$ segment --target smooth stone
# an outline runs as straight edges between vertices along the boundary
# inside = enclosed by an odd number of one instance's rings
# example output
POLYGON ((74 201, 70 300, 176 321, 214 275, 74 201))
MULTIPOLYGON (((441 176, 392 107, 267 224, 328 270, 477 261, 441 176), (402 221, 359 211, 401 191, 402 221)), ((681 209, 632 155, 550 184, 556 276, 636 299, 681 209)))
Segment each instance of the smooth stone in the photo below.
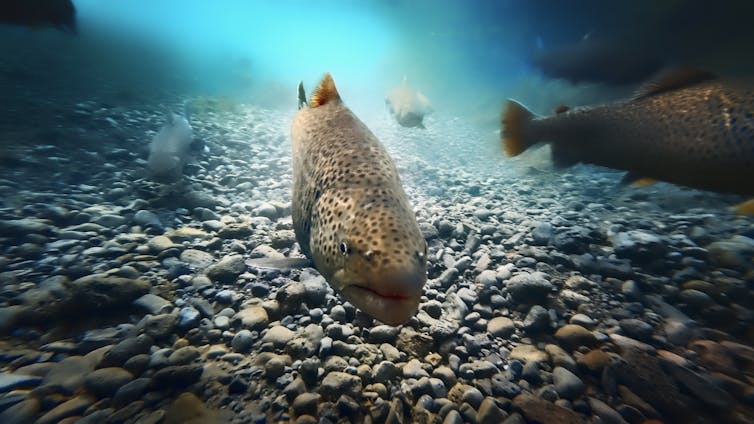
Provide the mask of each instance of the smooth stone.
POLYGON ((510 353, 509 358, 511 360, 519 360, 526 363, 532 362, 545 363, 548 361, 549 357, 547 353, 540 350, 535 346, 531 345, 520 345, 513 348, 510 353))
POLYGON ((547 278, 547 275, 541 272, 535 272, 531 273, 521 273, 513 276, 505 282, 505 287, 512 297, 514 301, 518 302, 540 304, 546 300, 547 295, 551 292, 554 287, 547 278))
POLYGON ((261 330, 268 326, 269 320, 268 314, 265 308, 261 306, 250 306, 239 311, 233 318, 233 320, 241 320, 241 324, 245 327, 254 330, 261 330))
POLYGON ((509 415, 497 406, 493 398, 487 397, 482 402, 477 411, 477 424, 499 424, 509 415))
POLYGON ((620 328, 624 331, 626 335, 635 339, 646 342, 651 340, 653 333, 653 327, 645 322, 638 319, 623 319, 619 321, 620 328))
POLYGON ((235 282, 239 275, 246 271, 246 265, 242 255, 230 255, 223 258, 218 262, 206 268, 207 277, 214 281, 229 284, 235 282))
POLYGON ((180 394, 170 406, 165 413, 164 420, 164 424, 189 424, 212 423, 228 422, 231 420, 225 419, 215 411, 208 408, 202 400, 192 393, 185 392, 180 394))
POLYGON ((593 414, 599 417, 602 423, 607 424, 628 424, 628 422, 615 410, 603 402, 593 397, 589 397, 588 402, 593 414))
POLYGON ((248 329, 243 329, 236 333, 233 338, 231 342, 231 347, 234 352, 244 353, 248 352, 251 348, 253 344, 254 340, 252 333, 248 329))
POLYGON ((404 378, 413 378, 417 379, 423 377, 429 377, 429 373, 422 368, 422 363, 417 359, 412 359, 402 367, 402 374, 404 378))
POLYGON ((173 308, 172 303, 161 297, 150 293, 147 293, 134 301, 134 304, 139 307, 140 307, 149 313, 155 315, 170 312, 173 308))
POLYGON ((576 361, 564 350, 560 346, 553 344, 547 344, 545 347, 545 351, 550 357, 551 363, 555 366, 560 366, 572 371, 576 371, 576 361))
POLYGON ((91 311, 104 311, 129 305, 135 300, 143 295, 148 293, 152 286, 150 282, 142 279, 134 279, 111 276, 104 274, 92 274, 75 280, 70 283, 71 307, 80 312, 91 311))
POLYGON ((190 363, 199 358, 200 354, 199 350, 195 347, 191 346, 185 346, 176 350, 168 356, 168 361, 169 365, 186 365, 190 363))
POLYGON ((150 336, 143 334, 139 336, 125 339, 113 346, 104 356, 100 366, 122 366, 127 360, 136 355, 148 353, 154 342, 150 336))
POLYGON ((35 422, 35 424, 57 424, 65 418, 81 414, 85 410, 93 404, 94 404, 95 400, 89 396, 83 395, 79 395, 58 405, 40 417, 35 422))
POLYGON ((200 271, 205 269, 216 261, 212 254, 201 250, 193 249, 187 249, 182 251, 179 257, 180 261, 186 263, 200 271))
POLYGON ((513 408, 519 411, 525 417, 527 421, 538 422, 544 424, 586 424, 587 420, 581 415, 571 410, 558 406, 553 403, 535 396, 529 393, 521 393, 513 399, 513 408))
POLYGON ((113 405, 117 407, 121 407, 137 400, 141 399, 144 394, 148 391, 151 385, 151 378, 138 378, 131 381, 118 388, 113 397, 113 405))
POLYGON ((198 364, 194 364, 190 365, 168 366, 157 371, 153 377, 153 381, 156 388, 185 387, 190 385, 199 380, 204 370, 202 365, 198 364))
POLYGON ((553 370, 552 374, 553 376, 553 384, 556 390, 561 397, 569 399, 574 399, 580 396, 584 392, 585 386, 583 382, 580 378, 564 367, 556 366, 553 370))
POLYGON ((41 404, 39 400, 29 396, 28 398, 0 412, 0 423, 7 424, 25 424, 32 423, 39 413, 41 408, 41 404))
POLYGON ((319 391, 323 398, 333 400, 337 399, 341 394, 345 394, 355 398, 362 392, 362 383, 359 377, 347 373, 334 371, 327 374, 322 381, 319 391))
POLYGON ((42 387, 53 387, 58 388, 65 394, 71 395, 83 386, 84 382, 84 377, 95 369, 95 365, 83 357, 79 356, 72 356, 61 360, 43 379, 42 387))
POLYGON ((397 327, 385 325, 379 325, 370 329, 368 339, 369 343, 379 344, 384 343, 389 343, 394 342, 400 330, 397 327))
POLYGON ((18 373, 0 372, 0 392, 4 393, 16 389, 26 389, 36 387, 44 380, 39 376, 19 374, 18 373))
POLYGON ((262 339, 263 343, 272 343, 274 346, 279 348, 284 346, 295 337, 295 333, 291 330, 283 326, 277 325, 279 326, 274 326, 268 329, 262 339))
POLYGON ((554 337, 565 347, 570 349, 574 349, 580 346, 592 347, 596 344, 597 340, 593 333, 587 329, 579 325, 571 324, 567 324, 557 330, 554 337))
POLYGON ((122 368, 115 367, 99 368, 85 377, 84 384, 89 391, 100 398, 111 397, 118 389, 134 379, 134 375, 122 368))

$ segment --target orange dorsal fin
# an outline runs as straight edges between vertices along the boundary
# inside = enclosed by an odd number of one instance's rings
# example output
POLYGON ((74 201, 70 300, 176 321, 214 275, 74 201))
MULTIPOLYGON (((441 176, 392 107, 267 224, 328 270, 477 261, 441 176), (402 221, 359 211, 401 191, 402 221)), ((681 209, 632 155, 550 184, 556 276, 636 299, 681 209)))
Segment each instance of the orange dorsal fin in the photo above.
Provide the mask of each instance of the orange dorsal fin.
POLYGON ((634 96, 634 100, 642 99, 654 96, 663 93, 690 86, 706 81, 716 79, 715 75, 709 72, 691 68, 679 68, 660 73, 657 77, 642 85, 634 96))
POLYGON ((311 97, 309 104, 310 107, 316 107, 324 105, 331 102, 341 102, 340 96, 337 90, 333 79, 330 73, 326 73, 319 85, 314 91, 311 97))

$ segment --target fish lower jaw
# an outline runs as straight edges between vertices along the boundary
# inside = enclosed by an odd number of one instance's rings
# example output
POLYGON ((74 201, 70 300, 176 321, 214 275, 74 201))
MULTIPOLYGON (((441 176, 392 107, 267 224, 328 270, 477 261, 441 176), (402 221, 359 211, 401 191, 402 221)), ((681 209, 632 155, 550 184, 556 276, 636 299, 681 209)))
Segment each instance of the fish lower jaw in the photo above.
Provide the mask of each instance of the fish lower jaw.
POLYGON ((388 325, 399 325, 404 323, 410 319, 418 310, 421 294, 413 295, 383 295, 367 287, 355 285, 350 285, 342 289, 343 296, 355 306, 376 319, 388 325))

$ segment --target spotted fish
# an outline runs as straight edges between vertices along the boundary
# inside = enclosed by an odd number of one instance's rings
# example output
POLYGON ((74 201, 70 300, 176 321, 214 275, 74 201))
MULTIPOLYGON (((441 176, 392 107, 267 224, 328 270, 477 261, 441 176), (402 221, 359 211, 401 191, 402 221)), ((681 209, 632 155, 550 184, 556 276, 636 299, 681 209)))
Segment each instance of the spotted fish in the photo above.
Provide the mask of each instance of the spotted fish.
POLYGON ((302 251, 312 260, 315 267, 338 293, 358 308, 386 324, 395 325, 406 322, 417 311, 427 271, 427 245, 420 231, 395 167, 385 148, 367 127, 343 103, 330 74, 326 74, 307 103, 301 83, 299 87, 299 110, 293 121, 291 129, 293 173, 292 217, 296 237, 302 251))
POLYGON ((645 86, 637 96, 629 101, 572 110, 562 107, 555 116, 540 118, 515 101, 509 100, 502 116, 502 139, 505 151, 510 156, 518 155, 533 145, 543 142, 551 143, 553 162, 565 165, 583 162, 629 171, 629 179, 650 178, 706 190, 754 195, 754 88, 749 83, 720 80, 707 73, 690 70, 677 70, 666 74, 645 86))

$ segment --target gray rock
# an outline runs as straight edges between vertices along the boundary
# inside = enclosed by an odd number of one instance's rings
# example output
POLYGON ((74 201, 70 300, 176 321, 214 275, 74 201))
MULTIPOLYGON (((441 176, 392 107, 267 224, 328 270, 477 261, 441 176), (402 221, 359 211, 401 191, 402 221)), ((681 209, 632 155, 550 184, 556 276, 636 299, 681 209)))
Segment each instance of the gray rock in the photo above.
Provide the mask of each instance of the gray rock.
POLYGON ((497 406, 493 398, 490 397, 486 397, 479 407, 477 414, 477 423, 482 424, 499 424, 509 415, 497 406))
POLYGON ((200 354, 199 350, 195 347, 191 346, 185 346, 176 350, 168 356, 168 361, 169 365, 185 365, 189 364, 195 360, 199 358, 200 354))
POLYGON ((147 246, 152 253, 157 254, 168 249, 175 247, 176 245, 169 237, 165 236, 156 236, 147 241, 147 246))
POLYGON ((37 386, 42 382, 42 378, 38 376, 20 374, 5 372, 0 372, 0 393, 5 393, 17 389, 29 389, 37 386))
POLYGON ((179 314, 162 314, 145 317, 142 322, 142 326, 145 334, 155 339, 160 339, 169 336, 172 332, 179 319, 179 314))
POLYGON ((193 268, 200 271, 205 270, 209 266, 215 261, 214 257, 210 253, 195 249, 187 249, 180 253, 179 259, 193 268))
POLYGON ((342 372, 335 371, 327 374, 322 381, 319 391, 323 398, 331 400, 337 399, 342 393, 357 399, 362 390, 362 383, 360 377, 342 372))
POLYGON ((505 317, 496 317, 488 321, 487 326, 487 331, 492 335, 498 337, 506 338, 510 336, 514 333, 515 329, 514 321, 509 318, 505 317))
POLYGON ((136 337, 123 340, 117 344, 104 355, 101 366, 122 366, 127 360, 136 355, 148 353, 153 343, 153 339, 147 335, 141 335, 136 337))
POLYGON ((553 229, 551 223, 540 223, 535 226, 532 232, 533 242, 534 245, 539 245, 543 246, 548 244, 553 235, 553 229))
POLYGON ((220 260, 219 262, 208 267, 206 271, 207 275, 211 280, 229 284, 235 282, 239 275, 246 271, 246 265, 242 256, 240 255, 229 255, 220 260))
POLYGON ((423 377, 429 377, 429 373, 422 368, 422 363, 417 359, 412 359, 402 367, 402 373, 404 378, 413 378, 417 379, 423 377))
POLYGON ((379 344, 384 343, 390 343, 394 342, 400 330, 397 327, 385 325, 379 325, 370 329, 368 339, 369 343, 379 344))
POLYGON ((282 347, 291 340, 295 337, 295 333, 287 328, 279 325, 269 328, 261 341, 271 343, 278 348, 282 347))
POLYGON ((621 328, 627 336, 634 338, 638 340, 647 342, 651 340, 653 333, 653 327, 645 322, 638 319, 623 319, 618 322, 621 328))
POLYGON ((84 395, 80 395, 58 405, 37 419, 35 424, 53 424, 61 422, 65 418, 81 414, 85 410, 92 405, 96 401, 92 397, 84 395))
POLYGON ((577 376, 567 369, 562 367, 555 367, 553 371, 553 382, 555 389, 561 397, 569 399, 574 399, 580 396, 584 392, 585 386, 582 380, 577 376))
POLYGON ((726 410, 734 405, 736 401, 733 397, 724 390, 717 386, 711 378, 693 371, 686 367, 673 362, 668 361, 663 364, 672 376, 703 402, 711 406, 720 410, 726 410))
POLYGON ((550 328, 550 316, 547 310, 543 307, 538 305, 533 305, 529 311, 523 323, 523 326, 528 332, 533 333, 545 331, 550 328))
POLYGON ((134 375, 122 368, 116 367, 99 368, 85 377, 84 383, 89 392, 100 398, 111 397, 118 389, 134 379, 134 375))
POLYGON ((94 370, 95 365, 83 357, 79 356, 72 356, 61 360, 45 377, 41 386, 54 388, 65 394, 71 395, 83 386, 84 382, 84 377, 94 370))
POLYGON ((118 227, 126 223, 126 218, 118 215, 109 214, 105 214, 98 217, 93 222, 104 227, 113 229, 118 227))
POLYGON ((317 393, 303 393, 295 397, 292 403, 292 407, 294 412, 297 416, 306 415, 317 416, 317 405, 319 404, 321 396, 317 393))
POLYGON ((188 306, 181 308, 178 317, 178 321, 177 326, 182 329, 188 329, 193 328, 197 326, 201 318, 201 314, 198 310, 191 306, 188 306))
POLYGON ((71 308, 80 312, 109 310, 129 305, 138 298, 148 293, 152 286, 148 281, 140 279, 133 279, 111 276, 104 274, 93 274, 75 280, 70 284, 71 296, 69 301, 71 308))
POLYGON ((29 396, 27 399, 12 406, 11 406, 0 413, 0 421, 4 424, 26 424, 34 422, 34 420, 38 415, 41 408, 40 400, 29 396))
POLYGON ((588 401, 589 405, 595 415, 599 417, 601 422, 605 424, 629 424, 619 413, 609 406, 603 402, 595 398, 589 396, 588 401))
POLYGON ((134 303, 136 306, 140 307, 149 313, 154 315, 169 312, 173 309, 172 303, 161 297, 150 293, 148 293, 140 297, 135 300, 134 303))
POLYGON ((751 261, 754 256, 754 239, 745 236, 737 235, 727 240, 714 242, 707 246, 707 250, 711 261, 719 265, 736 268, 746 268, 751 266, 751 261))
POLYGON ((552 291, 553 286, 548 280, 546 274, 539 272, 531 273, 520 273, 513 276, 505 282, 505 286, 508 291, 516 302, 531 303, 539 304, 545 301, 546 297, 552 291))
POLYGON ((694 331, 692 327, 681 321, 670 319, 664 321, 663 329, 669 342, 676 345, 685 346, 690 342, 694 335, 694 331))
POLYGON ((14 237, 17 236, 24 236, 28 234, 46 234, 50 232, 52 228, 48 221, 31 218, 22 218, 24 219, 10 220, 0 220, 0 234, 14 237))
POLYGON ((113 405, 116 407, 121 407, 140 399, 149 390, 151 383, 151 379, 147 378, 138 378, 129 382, 117 389, 113 398, 113 405))
POLYGON ((651 261, 665 256, 667 248, 663 240, 659 237, 646 231, 634 230, 617 233, 613 240, 613 246, 616 256, 620 258, 626 258, 639 263, 651 261))
POLYGON ((236 333, 233 338, 231 344, 233 351, 241 353, 245 353, 249 351, 253 344, 254 340, 251 331, 244 329, 236 333))
POLYGON ((157 229, 162 229, 163 227, 162 223, 157 215, 147 210, 142 210, 135 212, 133 219, 136 224, 146 227, 151 227, 157 229))
POLYGON ((588 316, 584 314, 578 313, 580 314, 575 314, 570 318, 569 323, 587 328, 592 328, 596 327, 597 323, 593 319, 588 316))
POLYGON ((559 293, 559 297, 563 302, 567 306, 576 310, 580 305, 589 303, 590 299, 586 296, 575 291, 568 289, 564 289, 559 293))
POLYGON ((159 370, 154 374, 153 379, 154 386, 159 389, 163 388, 180 387, 185 387, 190 385, 199 380, 203 372, 203 366, 199 364, 191 364, 193 365, 168 366, 159 370))
POLYGON ((373 369, 372 376, 374 381, 384 383, 396 377, 399 373, 398 369, 394 363, 390 361, 383 361, 376 365, 373 369))

